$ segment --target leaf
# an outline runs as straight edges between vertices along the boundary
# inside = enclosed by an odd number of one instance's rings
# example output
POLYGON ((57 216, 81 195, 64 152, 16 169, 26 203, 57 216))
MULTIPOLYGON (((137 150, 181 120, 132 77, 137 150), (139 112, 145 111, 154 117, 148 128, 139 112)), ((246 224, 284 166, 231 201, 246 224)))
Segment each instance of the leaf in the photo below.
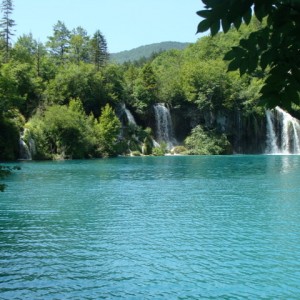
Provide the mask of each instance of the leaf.
POLYGON ((251 54, 248 59, 248 73, 250 73, 254 72, 258 65, 258 62, 259 58, 257 53, 251 53, 251 54))
POLYGON ((262 22, 262 20, 266 15, 267 17, 268 12, 265 6, 265 5, 264 1, 255 1, 254 10, 255 15, 260 22, 262 22))
POLYGON ((272 93, 274 94, 262 95, 259 102, 260 105, 265 106, 270 109, 274 108, 280 104, 279 102, 280 102, 276 93, 272 93))
POLYGON ((249 8, 245 14, 243 15, 243 19, 246 24, 248 25, 250 23, 252 16, 252 10, 249 6, 249 8))
POLYGON ((200 10, 202 11, 197 11, 196 14, 201 17, 206 19, 210 17, 211 15, 211 10, 200 10))
POLYGON ((300 86, 300 70, 296 67, 294 68, 292 68, 291 73, 296 81, 297 81, 300 86))
POLYGON ((236 56, 234 49, 232 49, 226 53, 223 59, 229 61, 229 60, 233 60, 236 56))
POLYGON ((239 45, 240 43, 240 47, 241 46, 245 49, 247 49, 249 45, 249 41, 246 39, 241 39, 239 45))
POLYGON ((210 21, 208 19, 204 19, 206 20, 201 21, 198 26, 197 31, 197 33, 206 32, 209 28, 210 30, 210 21))
POLYGON ((227 69, 228 73, 230 71, 234 71, 239 69, 240 65, 240 60, 236 58, 237 59, 232 60, 229 64, 227 69))
POLYGON ((223 18, 222 21, 222 26, 224 33, 227 33, 231 27, 231 23, 226 19, 228 18, 223 18))
POLYGON ((260 50, 264 50, 267 49, 269 37, 269 29, 267 28, 265 28, 256 32, 251 33, 249 37, 250 39, 253 36, 255 36, 255 38, 259 47, 260 47, 260 50))
POLYGON ((264 95, 269 95, 267 94, 273 93, 278 94, 278 92, 275 86, 271 84, 265 83, 261 89, 260 92, 261 93, 264 95))
POLYGON ((210 28, 211 32, 211 35, 214 36, 219 32, 220 28, 220 21, 216 21, 218 22, 214 22, 211 26, 210 28))
POLYGON ((245 49, 238 46, 234 47, 232 47, 232 49, 234 52, 236 57, 240 57, 240 58, 246 55, 247 51, 245 49))
POLYGON ((248 65, 246 60, 241 60, 239 64, 239 66, 240 76, 244 75, 246 72, 248 68, 248 65))
POLYGON ((261 56, 260 61, 260 65, 263 70, 265 70, 268 65, 269 65, 271 61, 270 58, 269 51, 265 51, 261 56))
POLYGON ((282 94, 283 95, 283 99, 286 99, 286 101, 290 101, 295 103, 298 104, 299 104, 300 99, 297 91, 296 86, 292 85, 288 85, 284 90, 282 94))
POLYGON ((240 27, 242 23, 242 21, 241 17, 239 17, 235 20, 233 21, 235 22, 233 22, 236 29, 238 30, 240 27))
POLYGON ((214 7, 220 4, 220 1, 218 0, 206 0, 202 1, 205 5, 210 7, 214 7))

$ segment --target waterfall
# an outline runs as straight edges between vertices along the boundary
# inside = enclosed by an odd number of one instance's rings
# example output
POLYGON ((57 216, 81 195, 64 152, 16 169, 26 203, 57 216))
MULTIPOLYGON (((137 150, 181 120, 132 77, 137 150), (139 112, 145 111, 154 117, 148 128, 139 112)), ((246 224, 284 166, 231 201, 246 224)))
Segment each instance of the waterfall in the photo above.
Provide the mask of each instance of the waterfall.
POLYGON ((22 138, 20 138, 19 143, 19 149, 20 157, 18 157, 22 160, 32 160, 32 156, 28 146, 22 138))
POLYGON ((26 128, 22 134, 20 134, 19 145, 19 159, 24 160, 32 160, 37 151, 36 150, 36 146, 35 141, 32 136, 32 135, 28 129, 26 128), (27 143, 25 141, 26 139, 27 143))
POLYGON ((130 111, 125 107, 124 110, 125 113, 129 124, 137 125, 137 124, 134 117, 130 111))
POLYGON ((167 145, 168 150, 172 149, 177 143, 173 132, 173 126, 171 117, 169 109, 162 103, 154 105, 155 118, 156 122, 156 134, 158 142, 165 142, 167 145))
POLYGON ((277 140, 274 123, 274 114, 272 111, 268 110, 266 111, 267 127, 267 147, 266 152, 270 154, 280 153, 278 146, 277 145, 277 140))
POLYGON ((122 121, 123 125, 128 125, 130 124, 137 125, 137 124, 134 117, 130 111, 126 106, 125 103, 121 103, 119 107, 118 108, 118 116, 121 121, 122 121))
POLYGON ((285 111, 279 107, 277 107, 273 110, 266 110, 267 128, 267 145, 266 152, 270 154, 300 154, 300 121, 293 117, 285 111))

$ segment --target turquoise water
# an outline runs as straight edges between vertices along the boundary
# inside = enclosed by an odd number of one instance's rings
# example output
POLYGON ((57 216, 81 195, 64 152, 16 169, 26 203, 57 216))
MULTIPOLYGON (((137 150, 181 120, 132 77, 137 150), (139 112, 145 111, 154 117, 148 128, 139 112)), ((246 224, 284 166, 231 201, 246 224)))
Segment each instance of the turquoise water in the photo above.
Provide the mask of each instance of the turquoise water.
POLYGON ((300 299, 300 156, 228 156, 200 157, 167 157, 121 158, 106 160, 52 162, 20 162, 22 169, 7 179, 8 188, 5 193, 0 193, 0 299, 300 299))

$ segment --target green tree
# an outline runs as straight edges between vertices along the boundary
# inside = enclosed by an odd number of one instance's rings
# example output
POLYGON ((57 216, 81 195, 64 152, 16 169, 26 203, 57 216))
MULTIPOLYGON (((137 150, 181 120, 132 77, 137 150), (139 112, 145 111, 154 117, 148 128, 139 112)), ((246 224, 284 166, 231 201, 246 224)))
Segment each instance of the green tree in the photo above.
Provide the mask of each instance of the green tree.
POLYGON ((176 105, 182 103, 184 100, 183 90, 182 89, 181 74, 183 62, 183 52, 179 50, 171 50, 162 53, 154 59, 151 65, 156 75, 158 86, 158 97, 162 102, 166 103, 170 103, 176 105))
POLYGON ((12 59, 16 60, 22 63, 28 63, 32 65, 35 70, 36 76, 42 77, 43 71, 43 66, 46 60, 47 52, 45 46, 40 42, 34 39, 31 33, 27 35, 25 34, 19 37, 12 50, 12 59))
POLYGON ((20 131, 23 124, 19 124, 18 118, 20 117, 19 113, 15 110, 11 110, 11 111, 7 113, 3 116, 0 116, 0 160, 16 160, 19 155, 19 147, 20 131))
POLYGON ((48 159, 81 158, 85 158, 92 155, 95 147, 94 128, 94 123, 85 115, 80 99, 72 99, 69 105, 55 105, 48 107, 44 113, 40 112, 30 119, 26 126, 30 135, 24 137, 26 138, 32 138, 35 140, 37 152, 35 158, 42 159, 48 159))
POLYGON ((223 31, 227 33, 233 25, 238 30, 243 22, 249 25, 254 16, 262 23, 260 28, 254 31, 247 37, 240 40, 239 45, 234 47, 223 57, 230 62, 228 70, 239 70, 241 75, 245 73, 252 74, 259 67, 263 70, 267 70, 267 76, 260 91, 262 100, 267 106, 272 107, 278 105, 289 110, 293 104, 300 105, 300 42, 299 38, 300 28, 300 2, 297 0, 274 0, 266 1, 244 0, 225 0, 221 1, 209 0, 201 0, 205 5, 205 9, 197 12, 203 19, 198 26, 198 32, 204 32, 210 29, 212 36, 216 35, 222 27, 223 31))
POLYGON ((195 155, 209 155, 228 154, 230 151, 230 145, 225 134, 219 135, 212 131, 206 131, 199 125, 192 130, 190 137, 189 135, 185 140, 185 145, 188 150, 188 154, 195 155))
POLYGON ((226 73, 226 64, 220 59, 213 60, 199 61, 185 63, 182 69, 182 84, 186 99, 191 102, 196 104, 200 110, 208 110, 208 111, 220 109, 224 107, 224 104, 228 95, 229 85, 228 76, 226 73))
POLYGON ((55 103, 58 104, 68 104, 72 98, 77 98, 81 99, 85 110, 88 115, 92 111, 96 117, 99 115, 100 108, 107 102, 103 75, 99 72, 97 72, 93 66, 88 64, 69 64, 60 68, 54 79, 50 81, 44 94, 49 104, 55 103))
POLYGON ((16 25, 14 20, 11 17, 11 16, 13 12, 13 1, 11 0, 2 0, 1 6, 1 10, 3 13, 3 17, 1 20, 0 24, 1 32, 1 36, 4 40, 5 50, 5 61, 7 62, 9 59, 9 54, 11 46, 11 39, 14 34, 14 32, 13 27, 16 25))
POLYGON ((59 21, 54 25, 53 30, 53 36, 50 36, 47 45, 50 49, 50 52, 53 56, 57 58, 60 63, 64 62, 69 50, 70 44, 70 32, 66 26, 62 21, 59 21))
POLYGON ((71 61, 76 63, 78 64, 81 62, 85 62, 89 61, 89 37, 87 34, 86 29, 85 31, 82 27, 78 27, 72 31, 70 36, 70 55, 71 61))
POLYGON ((25 34, 21 36, 20 36, 14 46, 12 50, 12 57, 13 59, 18 61, 18 62, 34 64, 34 57, 36 49, 37 42, 34 40, 32 34, 25 35, 25 34))
POLYGON ((0 113, 5 114, 10 110, 16 108, 21 108, 24 104, 26 100, 26 96, 23 92, 23 95, 21 94, 23 91, 21 87, 22 83, 21 84, 22 79, 27 80, 29 76, 26 73, 27 65, 20 64, 16 64, 12 62, 5 64, 1 66, 0 73, 0 113), (27 77, 26 79, 23 76, 27 77))
POLYGON ((108 65, 104 67, 101 73, 103 74, 104 80, 105 97, 109 103, 114 103, 116 104, 124 101, 125 96, 123 75, 122 68, 118 65, 112 64, 108 64, 108 65))
POLYGON ((108 56, 107 44, 106 40, 104 36, 100 31, 101 30, 97 30, 92 38, 90 43, 91 55, 91 59, 94 64, 95 65, 97 70, 100 70, 101 67, 105 65, 108 60, 109 54, 108 56))
POLYGON ((139 77, 137 79, 135 84, 133 96, 134 96, 135 100, 133 104, 140 113, 144 113, 149 107, 151 105, 157 102, 158 100, 158 85, 157 78, 150 63, 147 63, 141 70, 139 77))
POLYGON ((121 126, 121 122, 120 122, 111 106, 108 103, 102 110, 101 115, 99 119, 99 123, 96 127, 96 133, 99 145, 98 150, 101 156, 105 157, 114 156, 118 154, 118 145, 119 147, 118 139, 120 134, 121 126))

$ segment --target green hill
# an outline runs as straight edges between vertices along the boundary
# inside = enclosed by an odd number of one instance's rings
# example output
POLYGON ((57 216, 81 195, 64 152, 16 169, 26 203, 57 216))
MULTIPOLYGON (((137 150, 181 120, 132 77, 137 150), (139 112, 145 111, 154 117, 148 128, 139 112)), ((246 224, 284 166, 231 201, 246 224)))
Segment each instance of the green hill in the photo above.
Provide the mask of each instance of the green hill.
POLYGON ((190 43, 172 42, 163 42, 159 43, 155 43, 148 45, 141 46, 137 48, 116 53, 114 53, 110 54, 110 59, 115 62, 119 63, 123 63, 127 61, 134 61, 138 60, 142 58, 150 58, 153 53, 157 53, 168 50, 172 49, 176 49, 181 50, 186 48, 190 43))

